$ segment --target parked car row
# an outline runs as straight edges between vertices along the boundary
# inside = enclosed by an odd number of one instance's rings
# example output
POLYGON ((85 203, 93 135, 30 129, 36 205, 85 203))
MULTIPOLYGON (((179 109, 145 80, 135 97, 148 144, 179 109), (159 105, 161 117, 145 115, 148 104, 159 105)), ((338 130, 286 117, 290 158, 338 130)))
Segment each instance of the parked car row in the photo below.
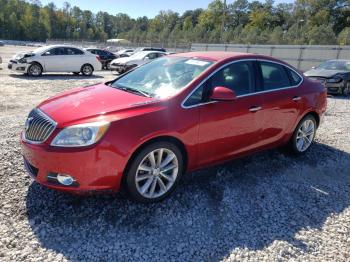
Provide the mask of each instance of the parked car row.
MULTIPOLYGON (((8 64, 8 68, 13 71, 27 74, 31 76, 39 76, 45 72, 72 72, 76 75, 80 74, 87 76, 92 75, 94 71, 104 69, 116 71, 120 74, 124 73, 136 67, 147 63, 153 60, 169 54, 164 48, 144 47, 133 49, 124 49, 114 53, 107 50, 92 48, 82 49, 74 46, 62 45, 53 45, 39 48, 31 52, 17 54, 12 58, 8 64)), ((350 60, 329 60, 305 72, 304 75, 314 80, 320 81, 327 87, 328 93, 335 94, 350 95, 350 60)))

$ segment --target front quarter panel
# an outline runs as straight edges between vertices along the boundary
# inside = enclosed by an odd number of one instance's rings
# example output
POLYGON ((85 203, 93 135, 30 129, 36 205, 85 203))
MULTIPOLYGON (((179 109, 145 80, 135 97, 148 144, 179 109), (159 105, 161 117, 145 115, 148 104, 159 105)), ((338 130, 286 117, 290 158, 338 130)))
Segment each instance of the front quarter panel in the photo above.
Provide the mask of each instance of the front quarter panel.
POLYGON ((137 150, 143 145, 153 139, 169 137, 179 140, 185 147, 186 153, 188 157, 188 166, 190 170, 195 161, 196 155, 196 149, 198 130, 198 121, 199 113, 198 109, 192 110, 190 114, 175 103, 168 102, 168 105, 158 107, 156 110, 150 110, 141 114, 137 114, 133 116, 129 116, 112 122, 110 129, 103 140, 105 145, 107 143, 109 148, 119 156, 117 160, 120 165, 122 171, 124 171, 128 161, 137 150))

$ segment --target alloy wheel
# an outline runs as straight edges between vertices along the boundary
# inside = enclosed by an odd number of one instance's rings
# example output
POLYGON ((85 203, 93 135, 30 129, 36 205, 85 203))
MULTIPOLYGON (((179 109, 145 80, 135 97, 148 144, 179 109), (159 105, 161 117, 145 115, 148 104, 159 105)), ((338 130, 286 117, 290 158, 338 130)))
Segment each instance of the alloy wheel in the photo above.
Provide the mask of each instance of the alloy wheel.
POLYGON ((40 66, 36 64, 32 64, 29 69, 30 73, 30 75, 35 76, 39 76, 41 73, 41 68, 40 66))
POLYGON ((313 141, 315 133, 315 122, 310 119, 306 119, 301 125, 298 130, 297 132, 296 141, 296 147, 299 152, 303 152, 307 150, 309 148, 313 141))
POLYGON ((168 192, 173 186, 175 182, 179 172, 179 163, 177 158, 174 152, 168 149, 164 148, 160 148, 155 150, 154 150, 147 154, 140 163, 137 169, 135 178, 136 188, 139 194, 146 198, 151 199, 158 198, 162 196, 168 192))
POLYGON ((93 70, 91 66, 89 65, 85 65, 82 70, 83 74, 89 76, 87 75, 91 75, 93 70))

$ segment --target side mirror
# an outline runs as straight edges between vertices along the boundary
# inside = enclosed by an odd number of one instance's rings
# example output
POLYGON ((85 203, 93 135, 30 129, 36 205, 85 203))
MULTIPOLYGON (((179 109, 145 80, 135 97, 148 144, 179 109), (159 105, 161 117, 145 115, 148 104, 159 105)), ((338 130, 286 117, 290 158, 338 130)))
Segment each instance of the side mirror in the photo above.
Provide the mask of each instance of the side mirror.
POLYGON ((311 69, 316 69, 316 66, 312 66, 314 67, 311 67, 311 69))
POLYGON ((43 56, 49 56, 51 54, 50 51, 48 51, 44 53, 43 56))
POLYGON ((211 100, 216 101, 232 101, 236 99, 237 97, 234 91, 226 87, 218 86, 214 88, 212 93, 210 97, 211 100))
POLYGON ((145 58, 144 56, 144 60, 147 60, 145 61, 150 60, 150 58, 146 56, 145 58))

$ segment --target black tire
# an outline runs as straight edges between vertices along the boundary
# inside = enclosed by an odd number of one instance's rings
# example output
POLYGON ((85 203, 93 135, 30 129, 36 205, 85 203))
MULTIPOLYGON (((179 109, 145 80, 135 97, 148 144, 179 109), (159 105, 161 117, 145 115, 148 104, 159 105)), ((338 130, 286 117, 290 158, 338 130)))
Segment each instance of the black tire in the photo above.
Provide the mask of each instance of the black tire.
MULTIPOLYGON (((183 156, 181 150, 177 146, 172 143, 164 141, 156 142, 147 146, 137 153, 137 155, 132 159, 130 164, 127 170, 126 170, 124 183, 127 194, 134 200, 138 202, 145 203, 151 203, 158 202, 163 200, 173 192, 178 184, 182 174, 184 170, 184 165, 183 156), (141 194, 138 189, 136 181, 137 172, 140 164, 145 160, 146 156, 157 149, 164 149, 169 150, 174 153, 177 159, 178 167, 177 174, 172 185, 161 196, 152 198, 146 197, 141 194)), ((148 176, 153 176, 153 180, 155 175, 153 175, 152 171, 149 171, 148 176)), ((166 182, 167 180, 162 179, 166 182)), ((160 190, 160 187, 157 188, 160 190)), ((147 181, 144 182, 147 183, 147 181)))
POLYGON ((291 138, 289 143, 289 147, 292 153, 298 155, 305 154, 309 149, 312 145, 314 140, 317 128, 317 123, 314 116, 310 114, 308 115, 306 115, 298 124, 291 138), (312 138, 310 139, 311 143, 309 144, 305 150, 302 150, 298 147, 297 142, 298 134, 301 127, 306 121, 310 121, 309 120, 313 122, 314 127, 312 135, 312 138))
POLYGON ((81 73, 85 76, 91 76, 93 73, 94 69, 92 65, 88 64, 84 64, 81 68, 81 73))
POLYGON ((345 97, 346 96, 350 95, 350 81, 347 81, 345 84, 344 89, 343 87, 342 93, 345 97))
POLYGON ((81 73, 79 72, 73 72, 74 75, 77 76, 81 73))
POLYGON ((42 75, 43 70, 42 66, 38 63, 35 62, 33 63, 28 67, 27 72, 28 75, 34 77, 38 77, 42 75))

